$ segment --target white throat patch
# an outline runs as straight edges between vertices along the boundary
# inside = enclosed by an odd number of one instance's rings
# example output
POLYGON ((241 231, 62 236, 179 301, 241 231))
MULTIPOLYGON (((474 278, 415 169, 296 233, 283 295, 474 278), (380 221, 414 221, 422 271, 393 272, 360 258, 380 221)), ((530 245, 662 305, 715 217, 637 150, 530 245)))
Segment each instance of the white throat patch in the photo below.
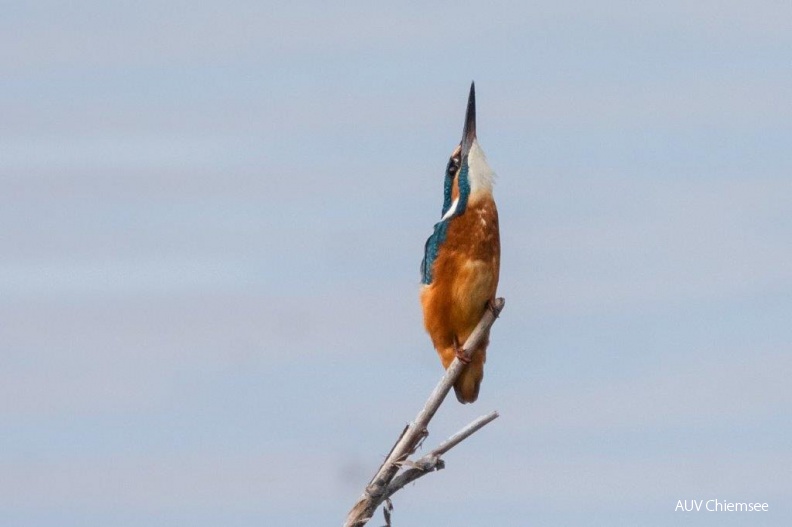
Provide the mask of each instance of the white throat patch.
POLYGON ((470 182, 471 196, 475 195, 478 192, 485 192, 491 194, 495 176, 495 172, 489 167, 484 153, 476 139, 472 144, 468 156, 468 164, 469 168, 468 177, 470 182))

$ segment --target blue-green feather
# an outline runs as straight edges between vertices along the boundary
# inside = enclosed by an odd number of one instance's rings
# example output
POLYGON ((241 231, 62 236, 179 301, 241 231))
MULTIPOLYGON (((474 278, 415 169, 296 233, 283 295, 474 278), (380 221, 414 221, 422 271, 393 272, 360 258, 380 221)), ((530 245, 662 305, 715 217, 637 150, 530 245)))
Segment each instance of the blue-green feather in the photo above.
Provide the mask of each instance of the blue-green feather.
POLYGON ((446 169, 444 183, 444 197, 441 217, 444 216, 449 209, 452 203, 452 192, 453 180, 455 176, 453 169, 454 164, 453 159, 449 159, 446 169))
MULTIPOLYGON (((424 255, 421 266, 422 283, 427 285, 432 283, 432 268, 442 244, 446 238, 448 226, 451 220, 465 212, 470 192, 470 184, 468 174, 469 169, 467 158, 465 158, 459 171, 459 201, 455 210, 451 216, 436 223, 432 235, 426 240, 424 255)), ((448 212, 452 203, 451 195, 454 175, 450 172, 451 166, 450 161, 446 171, 446 176, 444 184, 444 193, 443 216, 448 212)))
POLYGON ((459 174, 459 202, 454 217, 463 214, 466 208, 470 192, 470 183, 468 174, 469 170, 469 166, 466 157, 463 161, 459 174))
POLYGON ((432 281, 432 267, 437 256, 440 245, 444 242, 446 237, 449 218, 435 224, 433 234, 427 240, 425 246, 425 252, 424 257, 421 263, 421 267, 422 283, 429 285, 432 281))

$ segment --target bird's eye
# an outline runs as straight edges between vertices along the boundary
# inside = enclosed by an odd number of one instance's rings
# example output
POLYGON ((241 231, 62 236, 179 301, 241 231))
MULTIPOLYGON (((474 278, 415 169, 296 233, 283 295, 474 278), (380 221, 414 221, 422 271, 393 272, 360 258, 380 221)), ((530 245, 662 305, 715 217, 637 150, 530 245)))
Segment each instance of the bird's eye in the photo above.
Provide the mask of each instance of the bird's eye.
POLYGON ((460 158, 455 156, 450 158, 448 163, 448 167, 447 168, 449 173, 454 173, 459 169, 460 163, 460 158))

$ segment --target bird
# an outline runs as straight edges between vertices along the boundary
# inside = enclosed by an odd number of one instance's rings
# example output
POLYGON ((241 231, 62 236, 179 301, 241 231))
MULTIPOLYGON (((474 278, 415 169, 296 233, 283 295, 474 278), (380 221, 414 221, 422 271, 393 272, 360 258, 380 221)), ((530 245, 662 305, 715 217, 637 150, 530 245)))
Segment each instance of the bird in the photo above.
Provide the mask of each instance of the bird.
POLYGON ((454 386, 456 397, 463 404, 475 402, 478 397, 489 340, 488 333, 467 360, 462 352, 462 347, 488 308, 498 315, 494 304, 500 271, 500 243, 498 213, 493 196, 494 172, 489 166, 476 134, 476 116, 475 83, 471 82, 461 142, 454 149, 446 165, 441 216, 425 244, 421 270, 420 299, 423 311, 424 325, 439 356, 443 367, 447 369, 456 357, 466 363, 454 386))

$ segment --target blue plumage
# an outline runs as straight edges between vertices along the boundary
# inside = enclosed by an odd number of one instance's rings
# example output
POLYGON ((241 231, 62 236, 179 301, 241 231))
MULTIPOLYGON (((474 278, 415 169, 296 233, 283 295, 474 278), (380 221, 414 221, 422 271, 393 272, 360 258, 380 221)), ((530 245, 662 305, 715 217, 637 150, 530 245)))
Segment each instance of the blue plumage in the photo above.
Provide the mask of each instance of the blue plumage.
POLYGON ((444 197, 441 217, 445 216, 452 203, 452 190, 456 167, 454 162, 454 158, 450 158, 448 162, 445 175, 444 184, 444 197))
POLYGON ((432 267, 438 253, 440 245, 445 241, 449 219, 441 221, 435 224, 433 234, 427 240, 425 246, 425 253, 421 265, 422 283, 427 285, 432 282, 432 267))
MULTIPOLYGON (((424 257, 421 263, 421 269, 422 283, 427 285, 432 283, 432 267, 442 244, 445 240, 449 222, 455 217, 465 213, 470 192, 470 185, 468 175, 469 168, 467 159, 464 159, 458 175, 459 199, 456 208, 451 216, 442 220, 434 225, 433 234, 426 240, 424 257)), ((452 204, 452 191, 454 176, 452 172, 452 163, 450 160, 446 170, 444 186, 444 201, 442 215, 445 216, 452 204)))

